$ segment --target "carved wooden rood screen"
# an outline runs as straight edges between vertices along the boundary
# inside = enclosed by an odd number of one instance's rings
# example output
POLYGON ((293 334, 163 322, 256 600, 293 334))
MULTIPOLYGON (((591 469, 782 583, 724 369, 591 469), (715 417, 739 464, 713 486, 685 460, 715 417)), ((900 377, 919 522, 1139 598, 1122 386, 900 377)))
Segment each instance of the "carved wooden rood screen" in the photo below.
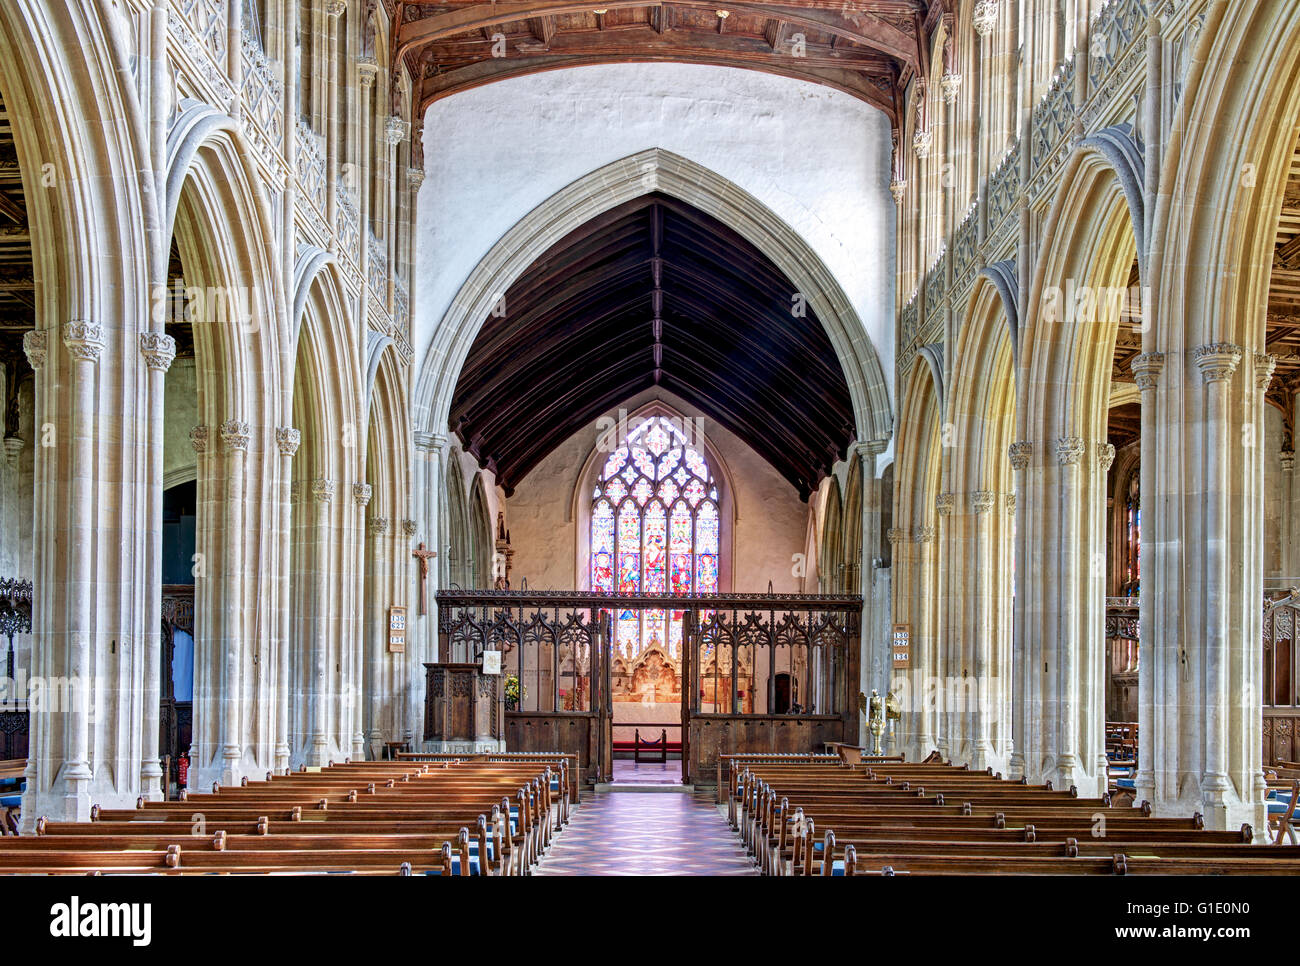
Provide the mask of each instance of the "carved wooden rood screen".
POLYGON ((663 725, 680 733, 683 783, 713 781, 719 754, 804 752, 821 749, 825 741, 858 741, 860 596, 755 594, 618 596, 592 592, 444 591, 437 594, 440 662, 479 663, 485 650, 501 651, 502 674, 519 678, 518 698, 506 691, 505 738, 509 751, 554 751, 578 754, 584 776, 606 782, 612 774, 612 731, 619 721, 642 720, 643 709, 676 703, 676 720, 663 725), (646 611, 667 611, 682 630, 634 654, 614 642, 613 621, 646 611))

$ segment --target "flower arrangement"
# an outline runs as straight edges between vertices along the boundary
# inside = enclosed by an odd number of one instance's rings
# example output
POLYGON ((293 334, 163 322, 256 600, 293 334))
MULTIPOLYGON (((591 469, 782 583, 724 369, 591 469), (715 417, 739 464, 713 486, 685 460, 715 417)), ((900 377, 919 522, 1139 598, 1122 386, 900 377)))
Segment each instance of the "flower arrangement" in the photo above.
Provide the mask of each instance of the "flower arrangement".
POLYGON ((517 710, 523 697, 526 697, 526 688, 522 687, 517 674, 508 674, 504 682, 504 696, 507 710, 517 710))

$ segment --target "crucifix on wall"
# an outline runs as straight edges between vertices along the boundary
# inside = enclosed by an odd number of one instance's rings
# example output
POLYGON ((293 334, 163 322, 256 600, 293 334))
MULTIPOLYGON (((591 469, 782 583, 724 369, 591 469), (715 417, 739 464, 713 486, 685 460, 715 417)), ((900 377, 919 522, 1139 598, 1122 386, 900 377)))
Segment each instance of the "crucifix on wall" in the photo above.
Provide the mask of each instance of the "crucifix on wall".
POLYGON ((412 551, 412 556, 417 558, 419 567, 419 614, 423 615, 427 613, 426 596, 426 586, 429 567, 429 560, 437 555, 435 551, 427 550, 424 543, 420 542, 417 549, 412 551))

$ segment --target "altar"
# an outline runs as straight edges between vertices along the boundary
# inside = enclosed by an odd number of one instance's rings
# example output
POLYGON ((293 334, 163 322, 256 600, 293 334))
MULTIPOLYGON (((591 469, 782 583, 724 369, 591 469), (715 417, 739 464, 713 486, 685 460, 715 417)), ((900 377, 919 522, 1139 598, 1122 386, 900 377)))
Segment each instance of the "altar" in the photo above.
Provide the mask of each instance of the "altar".
POLYGON ((456 754, 505 752, 503 679, 500 673, 486 673, 479 663, 426 663, 426 706, 424 735, 425 751, 456 754))

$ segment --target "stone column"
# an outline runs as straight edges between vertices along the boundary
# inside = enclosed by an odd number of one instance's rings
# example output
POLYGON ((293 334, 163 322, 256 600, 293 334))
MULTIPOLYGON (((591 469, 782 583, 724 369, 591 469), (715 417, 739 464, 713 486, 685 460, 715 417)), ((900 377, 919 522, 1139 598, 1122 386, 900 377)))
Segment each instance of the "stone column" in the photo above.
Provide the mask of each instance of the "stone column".
MULTIPOLYGON (((147 484, 150 490, 150 530, 145 571, 155 579, 161 580, 162 536, 162 493, 164 450, 164 405, 165 375, 175 357, 176 347, 174 339, 165 333, 140 333, 138 345, 147 365, 149 413, 147 484)), ((141 792, 145 800, 156 801, 164 798, 163 777, 159 757, 159 724, 161 673, 161 602, 160 593, 146 595, 143 677, 141 792)))
POLYGON ((233 417, 222 424, 221 433, 226 453, 226 498, 224 527, 225 549, 221 575, 223 589, 221 598, 224 635, 218 638, 225 645, 222 654, 225 667, 221 705, 223 711, 221 785, 237 785, 240 778, 243 740, 240 711, 244 699, 241 669, 244 651, 243 614, 240 587, 245 578, 243 549, 244 475, 246 456, 251 436, 250 425, 242 420, 233 417))
POLYGON ((1095 771, 1103 789, 1108 788, 1109 761, 1105 747, 1105 698, 1109 671, 1106 662, 1105 625, 1105 603, 1108 575, 1105 547, 1107 512, 1108 473, 1115 459, 1115 446, 1107 442, 1096 443, 1098 482, 1089 488, 1094 497, 1088 507, 1090 521, 1084 532, 1091 534, 1101 534, 1100 546, 1093 544, 1093 556, 1086 583, 1087 600, 1085 638, 1091 644, 1088 651, 1089 663, 1083 681, 1093 683, 1092 689, 1100 697, 1088 704, 1097 711, 1084 719, 1084 746, 1093 750, 1095 771))
POLYGON ((1038 696, 1038 689, 1032 685, 1036 678, 1028 656, 1026 621, 1025 566, 1029 563, 1028 556, 1020 550, 1027 545, 1027 530, 1022 516, 1029 502, 1018 495, 1026 493, 1026 478, 1033 445, 1026 440, 1011 443, 1007 452, 1015 475, 1017 527, 1012 551, 1015 555, 1015 578, 1017 585, 1013 598, 1011 667, 1013 700, 1011 726, 1013 744, 1008 762, 1008 777, 1017 778, 1027 775, 1025 753, 1038 739, 1038 729, 1028 713, 1029 701, 1038 696))
MULTIPOLYGON (((414 695, 423 693, 421 690, 411 689, 412 698, 401 740, 414 743, 416 735, 422 733, 420 726, 420 716, 416 714, 414 695)), ((412 541, 419 529, 414 519, 403 519, 401 523, 401 531, 405 539, 399 539, 395 552, 400 560, 408 557, 412 541)), ((408 660, 406 664, 410 675, 414 677, 423 671, 422 664, 408 660)), ((431 617, 436 609, 436 605, 427 597, 431 617)), ((418 601, 418 586, 415 596, 408 596, 408 600, 418 601)), ((435 621, 428 621, 431 628, 436 628, 435 621)), ((426 587, 426 594, 431 596, 432 591, 426 587)), ((434 572, 435 568, 430 567, 430 575, 434 572)), ((415 570, 416 578, 418 582, 418 570, 415 570)))
POLYGON ((936 626, 934 620, 934 602, 938 599, 934 583, 933 550, 935 526, 913 526, 911 535, 915 549, 915 569, 912 582, 915 620, 913 625, 914 651, 920 645, 921 688, 914 699, 920 703, 919 754, 923 756, 937 747, 939 731, 938 711, 925 706, 927 694, 926 679, 934 677, 937 658, 936 626))
POLYGON ((973 697, 968 689, 963 692, 967 699, 975 698, 976 706, 965 716, 971 723, 972 743, 970 765, 972 769, 981 770, 991 766, 995 753, 990 736, 990 714, 997 710, 990 702, 994 694, 991 684, 989 654, 995 646, 994 633, 992 584, 994 575, 991 524, 995 493, 991 491, 975 491, 970 498, 971 511, 975 516, 975 537, 973 559, 975 594, 975 621, 971 643, 973 647, 975 686, 973 697))
MULTIPOLYGON (((1157 616, 1152 589, 1149 584, 1152 577, 1150 565, 1152 555, 1149 537, 1139 545, 1142 585, 1139 597, 1139 656, 1139 665, 1138 688, 1139 692, 1138 725, 1139 743, 1137 769, 1135 775, 1135 796, 1138 802, 1156 800, 1154 748, 1162 746, 1170 737, 1156 717, 1156 707, 1163 706, 1177 693, 1175 680, 1172 692, 1157 677, 1161 669, 1178 663, 1155 659, 1154 651, 1161 637, 1154 633, 1157 616)), ((1159 439, 1156 390, 1164 362, 1164 354, 1150 352, 1135 356, 1130 365, 1141 394, 1141 448, 1139 498, 1143 506, 1156 505, 1156 469, 1154 455, 1159 439)))
MULTIPOLYGON (((52 743, 48 728, 39 727, 29 714, 29 748, 26 772, 27 790, 23 796, 21 834, 34 834, 36 805, 39 790, 44 793, 47 784, 46 772, 57 771, 57 763, 50 762, 52 743), (40 762, 48 763, 43 769, 40 762)), ((45 368, 47 362, 49 338, 44 330, 35 330, 24 333, 23 348, 35 376, 34 407, 34 426, 44 426, 47 412, 45 401, 47 384, 50 380, 45 368)), ((50 648, 40 646, 41 638, 47 636, 52 623, 46 616, 36 612, 33 600, 33 639, 30 661, 31 676, 49 677, 50 648)), ((34 490, 37 494, 46 493, 47 462, 36 448, 34 452, 34 490)), ((40 499, 34 503, 38 529, 40 525, 40 499)), ((36 536, 36 544, 40 545, 40 532, 36 536)), ((46 595, 42 600, 52 599, 46 595)))
MULTIPOLYGON (((934 527, 919 528, 935 535, 939 550, 932 551, 923 546, 920 554, 930 558, 923 566, 924 579, 934 584, 922 595, 921 602, 930 623, 926 636, 927 676, 932 682, 947 684, 952 680, 952 651, 960 648, 960 639, 953 626, 959 615, 956 604, 960 590, 954 586, 953 575, 959 568, 953 566, 957 551, 953 518, 955 495, 949 491, 937 495, 935 502, 937 522, 934 527), (930 554, 937 554, 937 560, 930 554)), ((951 759, 961 751, 961 736, 954 733, 957 723, 956 717, 948 702, 949 689, 945 687, 924 693, 936 695, 937 705, 932 715, 934 746, 945 759, 951 759)))
MULTIPOLYGON (((348 657, 352 668, 346 697, 351 731, 351 758, 355 761, 365 760, 366 748, 362 707, 364 681, 364 637, 362 619, 364 607, 358 600, 349 609, 349 636, 353 643, 348 657)), ((356 573, 361 575, 362 595, 364 593, 365 553, 364 524, 366 509, 374 493, 370 483, 355 483, 352 488, 356 517, 361 523, 349 533, 350 557, 356 561, 356 573)), ((349 582, 349 597, 356 587, 356 579, 349 582)), ((373 681, 369 686, 375 688, 379 682, 373 681)))
POLYGON ((997 736, 995 747, 1004 769, 1009 769, 1011 758, 1014 754, 1013 725, 1016 713, 1015 668, 1012 651, 1014 634, 1012 607, 1014 600, 1011 589, 1015 548, 1014 525, 1018 495, 1010 492, 1003 497, 1003 525, 1000 529, 996 592, 997 638, 996 663, 993 673, 996 684, 997 736))
POLYGON ((327 0, 325 10, 328 18, 324 32, 326 43, 325 57, 321 57, 319 51, 312 49, 312 55, 316 63, 314 68, 317 73, 324 72, 327 76, 325 87, 328 99, 328 107, 326 115, 327 191, 327 220, 330 225, 337 225, 337 195, 339 175, 340 144, 339 129, 342 122, 339 106, 339 85, 336 78, 331 73, 341 54, 337 40, 338 19, 347 9, 347 0, 327 0))
POLYGON ((335 492, 335 481, 321 478, 311 481, 311 492, 316 512, 315 526, 316 568, 313 573, 314 599, 312 608, 314 619, 311 631, 311 653, 312 685, 308 692, 308 733, 307 764, 312 767, 329 764, 330 706, 331 693, 329 667, 331 629, 329 615, 331 598, 329 520, 330 504, 335 492))
POLYGON ((276 741, 274 749, 273 767, 277 774, 289 772, 291 752, 288 739, 290 731, 289 705, 291 685, 290 655, 292 648, 290 629, 292 613, 292 607, 288 576, 292 567, 291 539, 293 506, 292 493, 292 460, 302 442, 299 429, 279 426, 276 430, 276 443, 280 458, 280 498, 282 506, 281 525, 277 538, 280 544, 280 558, 283 562, 279 638, 279 647, 276 657, 276 741))
POLYGON ((1242 357, 1241 347, 1226 342, 1195 347, 1193 357, 1205 383, 1204 497, 1205 515, 1205 632, 1204 675, 1205 753, 1200 787, 1206 809, 1226 809, 1226 799, 1230 786, 1227 775, 1229 643, 1230 624, 1229 601, 1231 573, 1228 556, 1230 475, 1230 381, 1242 357))
MULTIPOLYGON (((1083 786, 1085 781, 1080 745, 1080 717, 1088 713, 1091 695, 1080 688, 1080 677, 1089 667, 1092 642, 1086 640, 1081 632, 1084 615, 1079 610, 1086 605, 1087 573, 1080 573, 1080 543, 1087 538, 1082 528, 1084 482, 1081 463, 1086 444, 1081 437, 1069 436, 1056 439, 1056 455, 1059 466, 1057 504, 1059 528, 1052 549, 1059 553, 1058 613, 1043 628, 1056 639, 1043 642, 1043 651, 1049 656, 1045 700, 1040 707, 1048 722, 1055 722, 1055 737, 1048 747, 1048 757, 1056 760, 1055 774, 1041 777, 1058 778, 1060 787, 1083 786), (1056 657, 1053 669, 1050 657, 1056 657)), ((1051 574, 1037 574, 1036 578, 1051 580, 1051 574)))
POLYGON ((1296 555, 1293 545, 1295 537, 1295 517, 1293 503, 1295 492, 1295 450, 1285 450, 1280 453, 1281 477, 1281 498, 1282 508, 1280 529, 1281 533, 1281 551, 1279 564, 1284 578, 1294 584, 1298 575, 1296 571, 1296 555))
MULTIPOLYGON (((372 517, 369 523, 371 583, 371 601, 373 620, 367 652, 368 664, 368 678, 366 695, 369 708, 369 726, 367 735, 372 759, 378 759, 381 753, 385 732, 384 707, 386 686, 381 688, 380 681, 387 677, 384 673, 384 658, 388 636, 385 589, 390 583, 385 559, 388 552, 389 519, 382 517, 372 517)), ((414 647, 414 641, 408 640, 407 647, 414 647)), ((408 635, 411 622, 408 615, 408 635)))
POLYGON ((106 342, 99 322, 75 321, 63 325, 63 341, 73 362, 71 396, 72 448, 71 469, 72 509, 68 551, 74 587, 70 588, 68 666, 72 704, 65 733, 64 766, 62 773, 66 817, 88 817, 89 804, 90 762, 89 716, 92 687, 91 609, 95 568, 93 521, 93 507, 96 500, 95 443, 98 430, 95 399, 97 364, 106 342))

